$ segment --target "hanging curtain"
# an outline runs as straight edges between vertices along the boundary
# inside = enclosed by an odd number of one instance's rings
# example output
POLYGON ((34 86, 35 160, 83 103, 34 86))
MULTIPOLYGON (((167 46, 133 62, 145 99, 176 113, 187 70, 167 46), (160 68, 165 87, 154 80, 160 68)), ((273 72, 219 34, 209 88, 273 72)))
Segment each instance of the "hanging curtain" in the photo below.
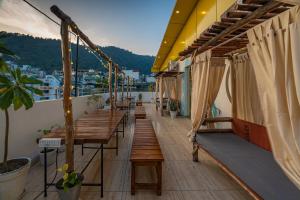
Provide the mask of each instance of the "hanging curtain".
POLYGON ((181 76, 177 76, 176 81, 176 88, 175 92, 176 100, 177 100, 179 101, 181 97, 182 93, 182 78, 181 76))
POLYGON ((168 100, 167 105, 167 110, 171 110, 169 108, 169 102, 172 97, 172 95, 176 89, 176 81, 175 77, 164 77, 164 81, 162 82, 164 82, 165 92, 165 96, 168 100))
POLYGON ((234 56, 231 68, 232 78, 232 83, 234 86, 233 106, 234 113, 233 116, 239 119, 262 125, 263 123, 263 115, 261 109, 260 102, 258 96, 258 92, 256 80, 254 70, 247 53, 245 53, 234 56))
POLYGON ((200 127, 208 113, 218 93, 225 68, 225 60, 220 58, 211 58, 211 51, 207 51, 193 58, 193 62, 191 68, 192 87, 191 102, 191 112, 192 130, 188 134, 190 141, 194 141, 195 133, 200 127))
POLYGON ((210 71, 208 87, 208 92, 207 103, 208 109, 207 113, 208 117, 212 117, 212 111, 211 109, 216 98, 218 94, 221 84, 222 80, 225 70, 225 60, 222 58, 211 58, 210 63, 211 68, 210 71))
POLYGON ((300 190, 300 36, 300 10, 298 6, 283 13, 248 31, 247 33, 249 41, 248 48, 250 59, 253 65, 258 85, 259 94, 266 127, 268 131, 273 153, 276 160, 285 173, 294 183, 300 190))
POLYGON ((174 77, 164 77, 163 82, 164 82, 165 90, 165 97, 169 99, 176 88, 176 78, 174 77))

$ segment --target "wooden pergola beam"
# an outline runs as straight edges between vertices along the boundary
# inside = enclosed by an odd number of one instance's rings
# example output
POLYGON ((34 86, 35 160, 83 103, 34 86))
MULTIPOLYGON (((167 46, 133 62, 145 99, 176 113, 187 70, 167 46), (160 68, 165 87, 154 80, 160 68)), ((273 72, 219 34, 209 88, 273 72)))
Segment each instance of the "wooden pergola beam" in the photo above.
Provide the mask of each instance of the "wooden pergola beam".
POLYGON ((66 162, 69 166, 68 170, 70 171, 74 171, 74 157, 73 153, 74 137, 73 114, 72 109, 72 100, 71 96, 72 86, 72 73, 71 60, 69 48, 69 24, 62 20, 61 25, 61 46, 62 52, 63 66, 64 76, 63 97, 63 106, 64 110, 65 126, 66 134, 65 138, 66 152, 66 162))
POLYGON ((127 94, 126 96, 128 99, 129 95, 129 76, 127 76, 127 85, 126 90, 127 88, 127 94))
POLYGON ((116 109, 117 102, 117 98, 118 94, 117 96, 118 84, 118 65, 114 65, 115 73, 114 89, 114 106, 116 109))
POLYGON ((124 97, 124 84, 126 79, 125 74, 124 72, 123 74, 122 82, 121 95, 121 101, 123 101, 124 97))
MULTIPOLYGON (((102 50, 89 39, 87 35, 86 35, 81 31, 73 20, 66 14, 55 5, 52 5, 50 9, 55 15, 63 21, 68 24, 72 31, 80 37, 90 48, 99 54, 99 56, 106 60, 108 62, 111 60, 102 50)), ((113 63, 114 66, 117 63, 113 63)), ((120 69, 119 71, 121 71, 120 69)))
POLYGON ((205 49, 206 51, 208 46, 212 46, 220 40, 232 33, 238 30, 247 24, 251 21, 255 20, 259 18, 265 14, 267 12, 275 8, 280 6, 283 3, 271 0, 264 5, 258 8, 245 18, 241 19, 231 26, 223 31, 218 35, 214 37, 197 49, 197 52, 201 53, 205 51, 205 49))
POLYGON ((114 106, 113 105, 114 102, 112 96, 112 70, 113 64, 111 60, 109 60, 109 76, 108 78, 109 90, 110 106, 110 107, 112 111, 114 106))

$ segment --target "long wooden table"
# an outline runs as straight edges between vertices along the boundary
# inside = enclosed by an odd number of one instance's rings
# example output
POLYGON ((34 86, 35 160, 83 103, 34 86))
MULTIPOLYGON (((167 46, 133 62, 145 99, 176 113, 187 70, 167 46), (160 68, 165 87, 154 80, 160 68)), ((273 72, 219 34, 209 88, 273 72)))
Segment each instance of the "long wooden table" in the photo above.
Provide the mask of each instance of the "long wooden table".
MULTIPOLYGON (((101 151, 101 164, 100 175, 101 183, 83 183, 82 186, 101 186, 101 197, 103 197, 103 149, 116 149, 116 154, 118 154, 118 133, 123 131, 123 136, 124 138, 125 122, 125 112, 116 110, 98 110, 96 111, 85 115, 76 120, 74 127, 75 131, 74 138, 74 145, 82 145, 82 155, 84 148, 97 150, 86 165, 81 172, 82 175, 99 151, 101 151), (104 147, 104 145, 109 143, 114 134, 116 134, 116 147, 104 147), (84 144, 100 144, 100 147, 92 147, 84 146, 84 144), (122 122, 123 128, 121 131, 117 129, 122 122)), ((61 128, 53 131, 45 136, 43 138, 60 138, 64 144, 65 138, 65 129, 61 128)), ((49 185, 55 185, 47 182, 47 154, 45 153, 44 155, 45 161, 44 166, 44 196, 47 196, 47 189, 49 185)), ((47 147, 43 150, 47 153, 47 147)))
POLYGON ((121 110, 126 111, 126 116, 125 114, 126 120, 127 122, 129 114, 130 106, 131 102, 128 100, 122 100, 124 101, 120 101, 116 103, 116 108, 121 110))

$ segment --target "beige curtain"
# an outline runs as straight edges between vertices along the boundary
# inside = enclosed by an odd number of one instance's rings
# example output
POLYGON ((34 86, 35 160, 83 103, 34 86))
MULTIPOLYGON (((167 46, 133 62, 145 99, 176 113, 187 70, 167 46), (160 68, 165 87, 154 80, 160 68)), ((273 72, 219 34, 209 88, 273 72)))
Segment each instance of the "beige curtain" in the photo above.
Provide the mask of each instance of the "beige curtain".
POLYGON ((233 110, 235 113, 232 115, 237 118, 258 124, 263 124, 263 115, 261 109, 260 102, 258 96, 258 92, 256 80, 254 70, 247 53, 245 53, 234 56, 231 68, 232 76, 232 83, 235 87, 234 88, 235 90, 233 98, 233 110))
POLYGON ((225 59, 223 58, 211 58, 210 63, 211 68, 210 71, 208 87, 208 92, 207 103, 208 109, 207 113, 208 117, 212 117, 211 108, 218 94, 221 85, 223 74, 224 76, 225 68, 225 59))
POLYGON ((202 123, 210 109, 218 93, 225 68, 225 60, 223 59, 211 58, 211 51, 207 51, 197 56, 193 59, 193 63, 191 67, 192 88, 191 101, 191 112, 192 130, 187 134, 191 141, 193 141, 195 136, 196 131, 199 129, 202 123))
MULTIPOLYGON (((182 92, 182 78, 181 76, 177 76, 176 79, 176 89, 174 93, 175 93, 174 96, 174 97, 176 100, 180 100, 182 92)), ((172 98, 172 95, 171 96, 172 98)))
POLYGON ((169 97, 170 99, 172 94, 176 89, 176 78, 174 77, 164 77, 163 79, 165 90, 165 97, 169 99, 169 97))
POLYGON ((273 153, 276 160, 286 174, 300 190, 300 10, 298 6, 293 8, 252 29, 247 32, 249 40, 248 50, 251 61, 253 64, 258 85, 259 95, 264 116, 265 124, 267 128, 272 147, 273 153))
POLYGON ((158 98, 159 84, 159 77, 156 78, 155 91, 155 101, 156 103, 156 98, 158 98))

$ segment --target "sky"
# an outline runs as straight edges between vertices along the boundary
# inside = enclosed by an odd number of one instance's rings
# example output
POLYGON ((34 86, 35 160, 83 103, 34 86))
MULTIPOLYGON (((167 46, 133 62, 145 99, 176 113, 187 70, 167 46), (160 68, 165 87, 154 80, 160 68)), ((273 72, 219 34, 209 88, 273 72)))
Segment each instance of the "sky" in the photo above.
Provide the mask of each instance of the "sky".
MULTIPOLYGON (((81 30, 96 44, 103 46, 115 46, 126 49, 138 54, 145 55, 156 55, 167 26, 171 14, 176 0, 27 0, 31 3, 46 13, 52 18, 59 22, 59 19, 50 12, 50 7, 55 4, 73 19, 81 30)), ((60 39, 60 28, 55 24, 32 8, 21 0, 0 0, 0 30, 3 31, 23 33, 32 35, 37 37, 52 38, 60 39)))

